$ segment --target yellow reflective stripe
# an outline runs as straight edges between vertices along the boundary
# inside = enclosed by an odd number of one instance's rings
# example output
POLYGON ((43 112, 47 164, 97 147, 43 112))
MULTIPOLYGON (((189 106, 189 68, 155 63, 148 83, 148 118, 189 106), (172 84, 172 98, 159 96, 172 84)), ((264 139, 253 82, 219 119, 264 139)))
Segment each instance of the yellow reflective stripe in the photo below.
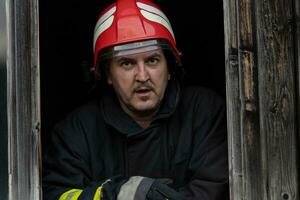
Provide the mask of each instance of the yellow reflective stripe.
POLYGON ((60 196, 59 200, 77 200, 80 195, 81 194, 83 190, 77 189, 73 189, 69 190, 64 193, 60 196))
POLYGON ((110 181, 112 180, 109 179, 107 180, 103 183, 102 182, 101 186, 98 187, 95 193, 93 200, 101 200, 101 197, 102 189, 104 185, 105 184, 110 181))
POLYGON ((93 200, 100 200, 102 188, 102 184, 100 187, 98 187, 95 193, 93 200))

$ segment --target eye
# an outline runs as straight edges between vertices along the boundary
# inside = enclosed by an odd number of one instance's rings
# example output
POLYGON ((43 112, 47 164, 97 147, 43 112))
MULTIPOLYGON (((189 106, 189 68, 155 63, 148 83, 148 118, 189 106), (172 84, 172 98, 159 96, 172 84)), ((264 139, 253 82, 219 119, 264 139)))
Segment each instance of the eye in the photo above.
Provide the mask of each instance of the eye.
POLYGON ((160 60, 159 57, 155 56, 148 58, 146 61, 147 64, 150 65, 157 65, 158 64, 160 60))
POLYGON ((119 63, 119 64, 122 68, 127 69, 131 69, 133 67, 134 63, 130 60, 124 60, 119 63))

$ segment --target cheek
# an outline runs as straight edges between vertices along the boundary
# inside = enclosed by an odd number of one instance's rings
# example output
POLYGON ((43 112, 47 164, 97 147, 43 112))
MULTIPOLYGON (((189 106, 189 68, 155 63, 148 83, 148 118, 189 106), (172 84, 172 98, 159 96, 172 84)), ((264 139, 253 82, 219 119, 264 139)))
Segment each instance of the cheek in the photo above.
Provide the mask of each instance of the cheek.
POLYGON ((163 95, 165 91, 168 81, 169 79, 170 81, 170 75, 167 71, 163 71, 159 73, 157 73, 155 77, 156 77, 155 80, 153 80, 154 85, 156 86, 156 91, 159 93, 157 94, 163 95))
POLYGON ((115 90, 119 90, 119 92, 123 93, 127 93, 131 91, 132 84, 132 80, 128 74, 124 73, 115 73, 117 74, 113 74, 113 76, 108 79, 108 83, 112 84, 115 89, 115 90))
POLYGON ((159 77, 159 81, 163 84, 169 80, 170 80, 170 75, 168 71, 166 70, 159 72, 160 75, 156 77, 159 77))

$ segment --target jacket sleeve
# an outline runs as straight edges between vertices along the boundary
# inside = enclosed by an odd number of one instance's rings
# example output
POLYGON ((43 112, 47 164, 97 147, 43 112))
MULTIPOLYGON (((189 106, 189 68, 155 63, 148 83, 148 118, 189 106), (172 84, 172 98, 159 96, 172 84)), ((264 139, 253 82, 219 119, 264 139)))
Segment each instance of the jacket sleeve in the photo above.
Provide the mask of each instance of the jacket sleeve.
POLYGON ((100 194, 102 194, 104 187, 107 192, 106 197, 101 199, 107 200, 108 199, 114 199, 118 189, 125 180, 121 177, 103 177, 103 179, 95 181, 92 176, 89 164, 89 149, 86 140, 83 126, 80 120, 73 116, 56 125, 52 133, 50 141, 47 141, 49 144, 43 156, 43 200, 50 200, 100 200, 100 194))
POLYGON ((192 149, 192 153, 189 164, 188 169, 190 180, 187 185, 179 189, 180 193, 184 196, 186 200, 224 200, 229 199, 228 172, 227 138, 226 117, 226 111, 224 103, 220 97, 213 95, 214 96, 199 104, 196 110, 196 116, 194 116, 194 135, 192 149))

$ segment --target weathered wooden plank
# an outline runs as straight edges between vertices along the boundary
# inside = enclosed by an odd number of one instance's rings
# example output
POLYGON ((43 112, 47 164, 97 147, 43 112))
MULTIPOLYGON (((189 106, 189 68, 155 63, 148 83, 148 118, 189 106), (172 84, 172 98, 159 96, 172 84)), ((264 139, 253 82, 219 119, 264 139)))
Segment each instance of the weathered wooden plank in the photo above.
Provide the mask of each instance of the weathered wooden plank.
POLYGON ((224 12, 224 23, 225 45, 225 54, 226 76, 226 97, 227 105, 228 137, 229 159, 230 187, 230 199, 235 200, 241 199, 243 178, 242 173, 241 147, 241 139, 240 114, 241 107, 239 99, 240 95, 239 91, 240 83, 238 63, 238 56, 237 25, 237 21, 236 4, 235 0, 224 0, 223 6, 224 12))
MULTIPOLYGON (((231 174, 231 199, 298 199, 298 182, 296 146, 296 129, 297 123, 296 119, 295 84, 294 74, 296 62, 299 67, 299 49, 294 50, 293 35, 295 36, 299 48, 299 8, 299 1, 295 1, 297 25, 294 35, 293 30, 293 1, 278 0, 274 1, 262 1, 242 0, 228 1, 224 1, 225 34, 226 68, 228 119, 230 166, 231 174), (234 72, 228 63, 232 42, 232 29, 236 26, 238 31, 237 40, 238 64, 234 65, 239 69, 239 73, 234 72), (236 19, 229 14, 230 6, 236 6, 236 19), (232 102, 237 103, 237 91, 233 91, 232 88, 239 89, 239 95, 240 104, 232 105, 232 102), (235 184, 238 180, 242 187, 237 190, 235 184), (240 174, 239 178, 234 175, 237 167, 240 174), (238 159, 242 160, 242 167, 236 164, 238 159), (242 135, 235 134, 238 126, 242 135), (241 143, 235 143, 237 138, 241 139, 241 143), (237 79, 239 82, 237 87, 237 79)), ((298 66, 298 77, 300 77, 298 66)))
POLYGON ((258 52, 257 63, 258 61, 259 97, 260 127, 263 151, 262 151, 264 179, 262 180, 267 187, 267 199, 273 200, 286 199, 299 199, 298 190, 297 169, 296 138, 295 87, 294 71, 295 64, 293 34, 293 26, 291 22, 293 18, 293 0, 268 0, 260 1, 256 0, 256 4, 257 38, 258 44, 257 48, 258 52))
POLYGON ((297 135, 298 133, 298 150, 299 152, 300 139, 299 134, 300 136, 300 1, 294 1, 295 13, 294 26, 295 24, 295 51, 296 67, 296 71, 297 93, 297 114, 298 122, 297 120, 298 125, 297 130, 298 130, 297 135))
POLYGON ((38 124, 40 124, 39 91, 39 70, 38 47, 38 9, 36 0, 28 1, 7 1, 9 14, 8 19, 9 34, 8 47, 9 52, 8 57, 8 126, 9 148, 9 199, 13 199, 36 200, 41 199, 41 192, 39 188, 40 184, 40 156, 39 151, 40 145, 39 141, 40 134, 38 124))
POLYGON ((39 37, 39 0, 31 0, 30 3, 31 34, 31 80, 31 108, 32 106, 31 114, 32 118, 31 119, 32 141, 32 145, 31 174, 32 179, 31 192, 31 199, 38 200, 42 200, 42 187, 41 174, 42 164, 41 133, 41 108, 40 101, 41 103, 40 80, 40 70, 39 37))
POLYGON ((241 85, 240 89, 241 109, 241 119, 242 145, 242 158, 241 156, 244 180, 243 181, 243 190, 242 199, 251 199, 260 200, 264 199, 265 193, 262 186, 261 179, 262 175, 261 154, 259 122, 258 105, 258 93, 257 72, 256 53, 255 21, 253 18, 254 14, 254 2, 251 0, 237 0, 238 8, 238 24, 239 30, 238 34, 239 48, 239 62, 241 85))
MULTIPOLYGON (((227 92, 228 122, 230 159, 231 173, 231 199, 264 199, 265 194, 260 179, 262 175, 262 169, 261 162, 258 107, 257 74, 256 53, 255 44, 256 40, 254 31, 255 25, 253 21, 253 2, 249 0, 236 0, 238 1, 224 2, 225 34, 225 41, 232 44, 232 35, 236 35, 235 40, 236 48, 236 61, 235 66, 236 70, 233 74, 226 61, 227 67, 226 73, 227 77, 227 92), (227 6, 235 7, 235 17, 226 16, 226 12, 233 13, 227 6), (235 34, 226 30, 229 28, 236 30, 235 34), (231 172, 239 171, 239 177, 231 172), (229 129, 234 126, 237 129, 229 129), (255 172, 256 176, 252 176, 255 172)), ((230 45, 225 43, 226 51, 230 45)))
POLYGON ((242 109, 241 114, 242 150, 242 158, 241 156, 244 180, 243 181, 243 194, 242 199, 249 199, 264 200, 264 193, 261 180, 262 175, 261 156, 260 138, 259 129, 259 121, 257 101, 257 88, 256 73, 257 69, 255 65, 254 59, 254 53, 247 51, 241 51, 240 54, 241 81, 242 89, 241 101, 242 109))

